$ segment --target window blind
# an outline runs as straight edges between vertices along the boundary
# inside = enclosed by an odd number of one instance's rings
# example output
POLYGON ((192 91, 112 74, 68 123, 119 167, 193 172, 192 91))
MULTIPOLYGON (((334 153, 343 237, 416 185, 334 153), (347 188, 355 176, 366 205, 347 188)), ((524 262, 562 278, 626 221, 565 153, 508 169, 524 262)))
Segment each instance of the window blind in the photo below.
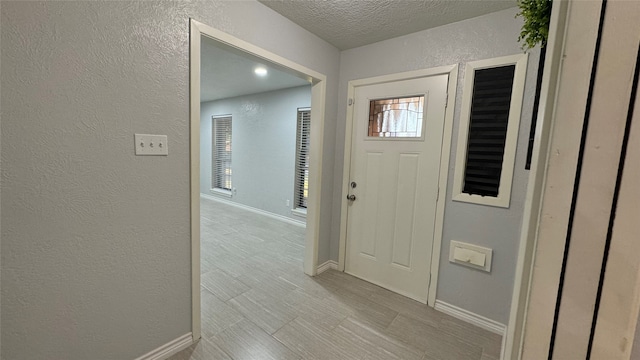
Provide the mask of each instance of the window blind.
POLYGON ((212 185, 214 189, 221 189, 231 191, 232 187, 232 117, 225 117, 213 118, 213 155, 213 183, 212 185))
POLYGON ((295 177, 295 208, 307 208, 308 191, 309 181, 309 162, 310 140, 310 109, 298 109, 297 118, 296 152, 295 177))
POLYGON ((505 146, 515 69, 515 65, 510 65, 492 68, 476 70, 474 79, 472 103, 470 112, 469 131, 463 190, 464 193, 496 197, 499 189, 505 146))

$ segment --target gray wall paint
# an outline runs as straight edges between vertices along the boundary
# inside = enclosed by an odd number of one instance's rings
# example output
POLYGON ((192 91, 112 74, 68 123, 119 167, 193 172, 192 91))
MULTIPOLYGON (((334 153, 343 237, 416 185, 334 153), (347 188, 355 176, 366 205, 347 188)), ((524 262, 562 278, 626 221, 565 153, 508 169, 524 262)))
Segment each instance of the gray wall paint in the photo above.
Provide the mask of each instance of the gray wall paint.
MULTIPOLYGON (((0 33, 2 44, 0 77, 2 118, 2 285, 2 359, 132 359, 191 331, 189 204, 189 20, 190 16, 328 76, 327 89, 323 191, 331 194, 337 100, 338 50, 255 1, 160 2, 2 2, 0 33), (166 157, 134 157, 133 133, 168 134, 170 155, 166 157)), ((329 258, 330 208, 321 209, 320 260, 329 258)))
POLYGON ((338 259, 341 191, 346 110, 347 82, 356 79, 459 63, 460 67, 451 153, 449 180, 447 191, 444 228, 437 299, 457 306, 505 324, 508 320, 528 173, 524 168, 533 100, 539 52, 534 50, 529 58, 525 93, 510 208, 506 209, 450 201, 451 196, 463 82, 465 63, 471 61, 515 54, 523 52, 516 41, 521 25, 521 19, 514 19, 517 9, 514 8, 472 19, 341 52, 338 128, 336 132, 336 147, 331 258, 338 259), (492 248, 494 252, 492 270, 490 274, 448 263, 449 240, 458 240, 492 248))
POLYGON ((298 220, 302 219, 291 214, 293 207, 294 181, 296 148, 297 108, 311 106, 311 86, 293 88, 208 102, 201 103, 201 192, 208 195, 219 196, 211 191, 212 147, 212 116, 232 114, 232 186, 238 191, 230 198, 221 198, 298 220), (290 200, 290 205, 286 206, 286 199, 290 200))
POLYGON ((640 360, 640 314, 636 323, 636 333, 634 337, 633 338, 633 344, 631 350, 631 360, 640 360))
MULTIPOLYGON (((2 168, 1 143, 2 133, 1 128, 2 130, 1 122, 2 116, 1 105, 0 101, 0 175, 2 172, 2 168)), ((2 259, 1 252, 1 226, 0 227, 0 289, 2 289, 1 282, 1 277, 2 279, 1 273, 2 265, 1 257, 2 259)), ((2 341, 2 336, 0 336, 0 360, 2 357, 2 349, 1 345, 2 341)), ((0 312, 0 330, 1 328, 2 320, 1 311, 0 312)), ((2 308, 1 304, 2 304, 1 300, 2 298, 0 293, 0 309, 2 308)), ((1 1, 0 4, 0 15, 2 11, 1 1)), ((1 209, 0 205, 0 224, 1 224, 1 209)), ((0 49, 2 48, 1 43, 2 43, 0 35, 0 49)), ((2 68, 1 63, 1 55, 0 58, 0 69, 2 68)), ((0 195, 2 190, 0 186, 0 195)), ((1 196, 0 198, 0 203, 1 205, 1 196)), ((0 95, 2 91, 0 90, 0 95)), ((0 88, 1 90, 1 86, 0 84, 0 88)))
POLYGON ((634 338, 632 346, 631 356, 630 359, 633 360, 640 360, 640 314, 636 324, 636 329, 634 338))

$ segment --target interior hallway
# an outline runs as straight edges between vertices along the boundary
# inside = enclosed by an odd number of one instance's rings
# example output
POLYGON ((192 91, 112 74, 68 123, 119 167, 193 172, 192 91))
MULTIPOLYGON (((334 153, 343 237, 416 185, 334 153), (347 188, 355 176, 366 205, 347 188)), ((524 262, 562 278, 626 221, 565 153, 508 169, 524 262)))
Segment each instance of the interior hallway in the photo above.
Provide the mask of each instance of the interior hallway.
POLYGON ((496 360, 500 358, 501 337, 436 311, 427 306, 341 272, 329 270, 312 279, 303 273, 304 232, 303 228, 203 198, 201 202, 202 338, 199 343, 173 356, 170 360, 251 359, 404 359, 429 360, 496 360))

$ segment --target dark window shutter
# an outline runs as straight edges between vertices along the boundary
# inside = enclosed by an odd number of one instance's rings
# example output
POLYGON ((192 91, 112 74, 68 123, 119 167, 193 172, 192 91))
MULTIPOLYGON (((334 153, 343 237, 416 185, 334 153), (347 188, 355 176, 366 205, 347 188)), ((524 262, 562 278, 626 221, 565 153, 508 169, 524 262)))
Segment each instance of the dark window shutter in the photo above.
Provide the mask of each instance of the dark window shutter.
POLYGON ((231 191, 232 187, 232 117, 222 117, 220 118, 213 118, 213 175, 213 188, 231 191))
POLYGON ((310 109, 298 109, 297 118, 296 154, 295 175, 295 191, 294 208, 307 208, 310 158, 309 154, 310 150, 310 144, 311 114, 310 109))
POLYGON ((505 66, 479 70, 475 71, 469 126, 469 132, 463 189, 464 193, 486 196, 497 197, 500 184, 507 129, 514 77, 515 65, 505 66))

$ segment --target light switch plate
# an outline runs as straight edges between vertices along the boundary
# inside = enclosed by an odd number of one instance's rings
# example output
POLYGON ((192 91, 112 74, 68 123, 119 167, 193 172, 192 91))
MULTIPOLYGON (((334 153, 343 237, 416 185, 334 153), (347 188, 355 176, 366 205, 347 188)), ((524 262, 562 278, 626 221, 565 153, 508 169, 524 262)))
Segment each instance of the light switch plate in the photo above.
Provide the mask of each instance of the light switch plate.
POLYGON ((137 134, 136 133, 134 137, 135 143, 135 154, 139 156, 168 156, 168 143, 166 135, 137 134))
POLYGON ((452 240, 450 244, 449 261, 461 265, 488 272, 491 272, 492 253, 492 249, 471 244, 452 240))

